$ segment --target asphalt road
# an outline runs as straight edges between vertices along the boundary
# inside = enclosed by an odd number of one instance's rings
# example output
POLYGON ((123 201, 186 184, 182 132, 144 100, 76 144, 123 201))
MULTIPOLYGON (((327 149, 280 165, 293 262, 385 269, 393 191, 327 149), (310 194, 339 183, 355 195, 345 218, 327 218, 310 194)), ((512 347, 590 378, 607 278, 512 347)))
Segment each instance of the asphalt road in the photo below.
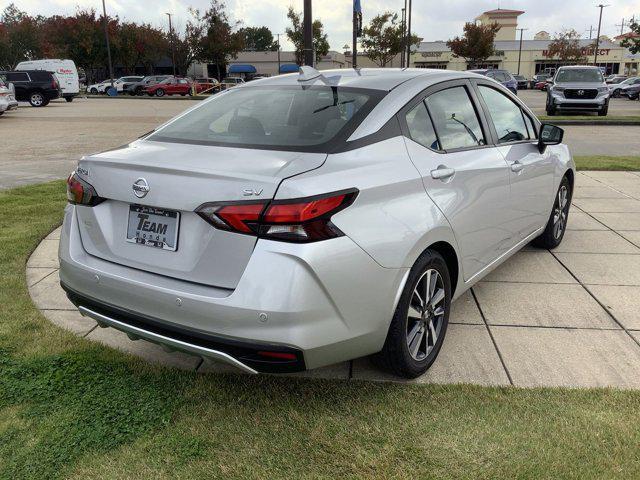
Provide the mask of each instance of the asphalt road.
MULTIPOLYGON (((74 167, 81 156, 126 144, 152 129, 164 121, 197 103, 189 100, 151 99, 78 99, 71 103, 55 101, 45 108, 33 108, 24 104, 16 111, 10 112, 0 117, 0 135, 3 141, 0 151, 0 189, 66 177, 74 167)), ((640 155, 640 126, 565 126, 565 139, 575 155, 640 155)), ((523 91, 520 96, 535 109, 544 104, 544 94, 536 91, 523 91)), ((635 107, 635 114, 640 114, 640 103, 615 98, 615 107, 609 112, 615 116, 618 103, 627 112, 634 112, 626 107, 635 107)))

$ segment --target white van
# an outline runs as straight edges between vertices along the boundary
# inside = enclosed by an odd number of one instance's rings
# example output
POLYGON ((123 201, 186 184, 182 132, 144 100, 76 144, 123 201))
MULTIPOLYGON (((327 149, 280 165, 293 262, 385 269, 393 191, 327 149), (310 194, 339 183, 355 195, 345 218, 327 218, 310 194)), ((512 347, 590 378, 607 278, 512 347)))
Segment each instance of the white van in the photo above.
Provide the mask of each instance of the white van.
POLYGON ((20 62, 14 70, 44 70, 54 73, 60 86, 62 92, 62 96, 67 102, 71 102, 75 96, 79 95, 79 78, 77 69, 75 64, 72 60, 64 59, 43 59, 37 60, 20 62))

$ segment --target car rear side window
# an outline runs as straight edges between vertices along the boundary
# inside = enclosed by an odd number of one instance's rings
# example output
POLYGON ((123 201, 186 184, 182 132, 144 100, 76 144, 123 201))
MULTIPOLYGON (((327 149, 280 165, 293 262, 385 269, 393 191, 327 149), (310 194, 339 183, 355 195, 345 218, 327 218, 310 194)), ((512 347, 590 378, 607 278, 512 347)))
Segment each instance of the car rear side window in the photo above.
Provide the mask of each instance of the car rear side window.
POLYGON ((422 145, 435 150, 440 150, 440 146, 431 120, 423 100, 406 114, 406 122, 411 139, 422 145))
POLYGON ((321 146, 330 141, 346 128, 354 128, 384 94, 380 91, 341 87, 319 86, 257 86, 233 89, 214 98, 198 108, 172 122, 147 139, 153 140, 215 145, 307 151, 310 147, 312 151, 326 151, 321 146))
POLYGON ((485 102, 498 137, 498 143, 506 143, 525 140, 530 138, 523 114, 522 109, 504 94, 493 88, 484 85, 480 85, 479 90, 485 102))
POLYGON ((486 145, 486 140, 483 134, 477 114, 467 91, 465 87, 459 86, 436 92, 427 97, 426 102, 428 109, 434 124, 441 148, 445 150, 474 147, 486 145))
POLYGON ((27 73, 17 72, 10 72, 8 73, 7 74, 7 80, 11 82, 27 82, 29 81, 29 77, 27 73))

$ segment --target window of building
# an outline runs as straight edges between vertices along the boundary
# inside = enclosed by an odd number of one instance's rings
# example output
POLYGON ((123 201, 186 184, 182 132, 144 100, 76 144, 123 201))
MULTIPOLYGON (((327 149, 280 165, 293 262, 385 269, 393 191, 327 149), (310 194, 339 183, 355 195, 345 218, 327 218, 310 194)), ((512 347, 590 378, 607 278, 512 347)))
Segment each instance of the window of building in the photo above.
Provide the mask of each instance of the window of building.
POLYGON ((406 114, 406 121, 411 139, 422 145, 435 150, 440 150, 439 143, 433 127, 433 125, 424 102, 420 102, 406 114))
POLYGON ((465 87, 460 86, 439 91, 427 97, 426 104, 433 120, 436 132, 442 149, 446 150, 479 146, 485 145, 486 143, 477 114, 467 91, 465 87))
POLYGON ((488 86, 480 85, 479 90, 487 106, 492 121, 497 133, 499 143, 506 143, 525 140, 530 138, 521 109, 510 99, 502 93, 488 86))

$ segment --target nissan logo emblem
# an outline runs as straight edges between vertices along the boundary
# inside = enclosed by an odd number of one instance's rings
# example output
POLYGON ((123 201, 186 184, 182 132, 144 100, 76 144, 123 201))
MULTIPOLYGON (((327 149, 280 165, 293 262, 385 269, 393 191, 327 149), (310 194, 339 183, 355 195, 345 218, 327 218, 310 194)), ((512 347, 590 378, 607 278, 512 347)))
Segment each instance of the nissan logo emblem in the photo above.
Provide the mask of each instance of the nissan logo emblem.
POLYGON ((138 178, 132 186, 135 197, 142 198, 146 196, 150 190, 148 183, 144 178, 138 178))

